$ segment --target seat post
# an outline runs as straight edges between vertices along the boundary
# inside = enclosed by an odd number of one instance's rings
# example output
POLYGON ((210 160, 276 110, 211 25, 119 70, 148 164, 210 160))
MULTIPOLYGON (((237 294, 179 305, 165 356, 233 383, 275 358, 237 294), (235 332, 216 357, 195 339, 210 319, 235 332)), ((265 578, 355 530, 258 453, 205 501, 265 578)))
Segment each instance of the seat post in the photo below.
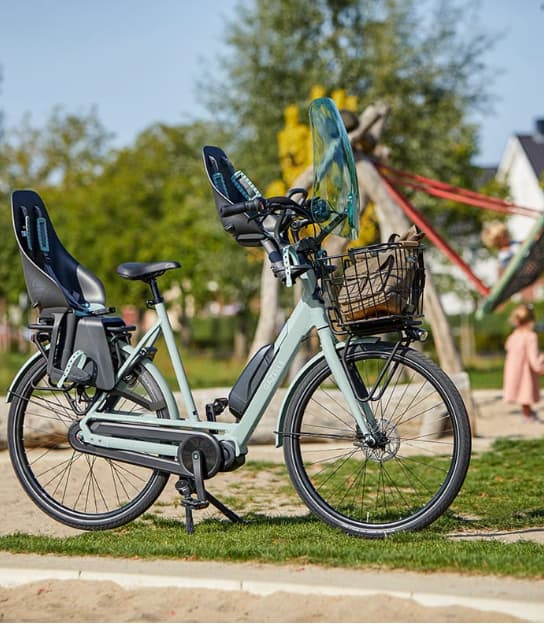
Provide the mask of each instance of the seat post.
POLYGON ((158 304, 163 302, 163 299, 160 293, 158 286, 157 281, 155 277, 148 279, 148 283, 151 289, 153 298, 149 303, 154 306, 158 304))

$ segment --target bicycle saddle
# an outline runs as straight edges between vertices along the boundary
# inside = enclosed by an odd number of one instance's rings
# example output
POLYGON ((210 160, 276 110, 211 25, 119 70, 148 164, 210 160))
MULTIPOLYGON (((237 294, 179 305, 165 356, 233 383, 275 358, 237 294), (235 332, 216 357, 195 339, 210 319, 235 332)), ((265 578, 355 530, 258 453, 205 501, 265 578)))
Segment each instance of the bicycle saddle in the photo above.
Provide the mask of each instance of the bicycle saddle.
POLYGON ((169 270, 178 268, 182 265, 176 261, 159 261, 155 262, 149 262, 145 263, 141 262, 130 262, 122 264, 117 267, 117 273, 122 277, 126 279, 148 281, 157 277, 169 270))

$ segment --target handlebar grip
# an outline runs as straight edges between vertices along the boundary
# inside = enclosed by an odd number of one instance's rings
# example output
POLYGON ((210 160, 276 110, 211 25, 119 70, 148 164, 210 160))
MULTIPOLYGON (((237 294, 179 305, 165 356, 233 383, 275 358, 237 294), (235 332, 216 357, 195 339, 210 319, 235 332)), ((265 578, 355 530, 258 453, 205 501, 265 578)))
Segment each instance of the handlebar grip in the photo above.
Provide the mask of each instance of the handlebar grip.
POLYGON ((263 198, 257 196, 257 198, 247 201, 231 204, 227 204, 223 205, 220 209, 220 217, 228 217, 233 216, 244 213, 250 211, 259 211, 260 207, 264 202, 263 198))

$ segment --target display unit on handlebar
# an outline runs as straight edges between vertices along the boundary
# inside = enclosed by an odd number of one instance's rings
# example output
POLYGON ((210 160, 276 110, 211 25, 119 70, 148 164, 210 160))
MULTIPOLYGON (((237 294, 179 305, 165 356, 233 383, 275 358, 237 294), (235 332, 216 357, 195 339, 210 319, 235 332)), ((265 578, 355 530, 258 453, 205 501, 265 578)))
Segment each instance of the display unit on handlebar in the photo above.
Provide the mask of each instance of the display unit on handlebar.
POLYGON ((267 253, 273 273, 288 287, 299 280, 302 296, 273 344, 262 346, 246 366, 227 397, 219 397, 207 405, 204 415, 198 412, 159 287, 159 276, 180 266, 176 261, 120 264, 118 272, 122 278, 147 282, 158 321, 132 346, 129 328, 106 309, 102 284, 60 245, 41 199, 30 190, 12 193, 13 220, 30 297, 41 316, 32 327, 38 352, 23 366, 9 389, 8 441, 12 463, 24 489, 41 509, 60 522, 85 530, 114 528, 139 516, 157 500, 170 475, 176 475, 188 532, 193 531, 193 511, 213 504, 233 522, 241 519, 208 491, 207 482, 220 472, 240 469, 248 453, 251 436, 287 373, 303 341, 315 330, 320 351, 303 366, 286 392, 275 429, 276 444, 283 447, 286 466, 295 489, 311 511, 326 522, 358 537, 383 537, 394 532, 419 529, 436 520, 454 500, 464 480, 470 457, 470 430, 466 411, 454 383, 429 359, 409 345, 423 337, 420 308, 425 274, 418 235, 389 240, 387 244, 351 250, 338 257, 329 257, 321 245, 328 234, 355 238, 359 219, 359 199, 352 151, 338 111, 328 97, 313 101, 309 110, 314 152, 314 182, 311 194, 296 188, 287 197, 263 198, 246 175, 235 169, 221 148, 206 146, 202 154, 222 226, 242 246, 261 246, 267 253), (178 407, 172 391, 153 362, 157 340, 163 335, 181 394, 183 410, 178 407), (51 445, 44 451, 36 433, 51 429, 51 445))

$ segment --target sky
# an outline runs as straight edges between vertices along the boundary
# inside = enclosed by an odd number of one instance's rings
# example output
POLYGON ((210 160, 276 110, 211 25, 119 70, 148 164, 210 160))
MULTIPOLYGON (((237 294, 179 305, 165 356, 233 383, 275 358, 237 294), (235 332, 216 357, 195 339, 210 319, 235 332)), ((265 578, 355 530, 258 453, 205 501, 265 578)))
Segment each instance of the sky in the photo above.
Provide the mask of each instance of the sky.
MULTIPOLYGON (((189 122, 207 115, 196 85, 199 76, 224 48, 224 24, 236 16, 236 0, 0 0, 0 63, 3 79, 0 83, 0 111, 4 111, 4 123, 8 129, 19 124, 26 113, 37 126, 44 123, 57 104, 72 113, 87 113, 94 104, 104 127, 115 134, 114 145, 130 144, 138 133, 156 121, 174 124, 189 122)), ((492 106, 473 118, 480 126, 480 151, 476 163, 484 165, 497 164, 511 133, 531 133, 536 118, 544 117, 544 0, 480 0, 481 27, 492 33, 501 33, 501 37, 484 59, 496 71, 490 89, 494 95, 492 106)))

